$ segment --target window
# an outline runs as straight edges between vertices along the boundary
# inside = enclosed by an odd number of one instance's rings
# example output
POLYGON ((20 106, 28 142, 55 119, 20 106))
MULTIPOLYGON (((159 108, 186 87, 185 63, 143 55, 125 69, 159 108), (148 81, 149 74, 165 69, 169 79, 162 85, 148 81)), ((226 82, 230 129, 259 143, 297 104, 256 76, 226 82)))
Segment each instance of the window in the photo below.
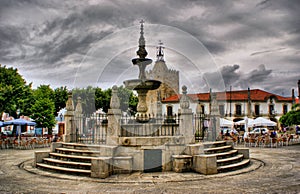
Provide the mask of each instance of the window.
POLYGON ((173 114, 172 106, 168 106, 167 109, 167 116, 172 116, 173 114))
POLYGON ((205 112, 205 106, 203 105, 201 105, 201 113, 204 114, 205 112))
POLYGON ((242 115, 242 112, 241 105, 238 104, 235 106, 236 110, 236 115, 242 115))
POLYGON ((260 115, 260 106, 256 104, 254 108, 255 109, 254 112, 255 110, 255 114, 256 116, 260 115))
POLYGON ((219 105, 219 113, 222 117, 223 116, 225 115, 224 106, 225 105, 219 105))
POLYGON ((274 110, 274 106, 275 105, 271 104, 269 106, 269 114, 271 115, 275 114, 274 110))
POLYGON ((286 114, 288 111, 288 106, 287 105, 283 105, 283 114, 286 114))

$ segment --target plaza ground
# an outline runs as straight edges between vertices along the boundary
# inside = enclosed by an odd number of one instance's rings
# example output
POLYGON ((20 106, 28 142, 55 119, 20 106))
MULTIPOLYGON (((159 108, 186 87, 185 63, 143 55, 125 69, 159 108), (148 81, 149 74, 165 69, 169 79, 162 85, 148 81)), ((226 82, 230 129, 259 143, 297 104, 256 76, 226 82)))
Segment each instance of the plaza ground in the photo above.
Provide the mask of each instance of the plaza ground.
POLYGON ((75 176, 46 172, 32 168, 31 166, 35 150, 48 150, 49 148, 38 149, 34 150, 0 150, 0 193, 300 193, 300 145, 298 145, 279 147, 281 148, 250 148, 250 152, 252 160, 251 165, 245 169, 227 173, 207 176, 195 173, 176 173, 172 172, 162 173, 134 173, 130 175, 115 175, 107 179, 95 179, 87 177, 75 176))

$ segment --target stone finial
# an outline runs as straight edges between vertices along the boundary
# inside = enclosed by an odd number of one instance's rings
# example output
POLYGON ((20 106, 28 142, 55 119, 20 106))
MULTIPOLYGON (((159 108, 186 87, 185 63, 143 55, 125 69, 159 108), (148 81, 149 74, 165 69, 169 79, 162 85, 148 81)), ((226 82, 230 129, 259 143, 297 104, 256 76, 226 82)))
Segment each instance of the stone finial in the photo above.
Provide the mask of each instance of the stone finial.
POLYGON ((72 91, 69 91, 68 94, 68 99, 66 103, 66 110, 69 111, 74 111, 74 108, 72 96, 72 91))
POLYGON ((212 93, 211 96, 211 114, 213 114, 214 115, 219 113, 218 103, 216 98, 217 96, 217 94, 216 93, 212 93))
POLYGON ((140 22, 141 24, 140 31, 141 29, 140 33, 139 44, 139 50, 137 51, 137 55, 141 58, 145 59, 148 53, 147 52, 145 48, 145 42, 144 33, 143 29, 144 31, 144 25, 143 27, 144 21, 145 20, 141 20, 140 22))
POLYGON ((164 50, 163 43, 161 41, 160 39, 158 44, 160 45, 157 47, 157 61, 164 61, 164 53, 163 48, 164 50))
POLYGON ((120 107, 120 101, 118 95, 117 96, 118 90, 118 88, 115 84, 112 88, 112 95, 110 103, 110 108, 113 109, 119 109, 120 107))
POLYGON ((184 85, 182 88, 182 96, 180 100, 180 105, 181 109, 188 109, 190 104, 189 101, 188 97, 187 96, 187 87, 184 85))
POLYGON ((77 104, 75 109, 76 113, 82 114, 81 113, 83 112, 82 107, 81 97, 78 96, 77 100, 77 104))

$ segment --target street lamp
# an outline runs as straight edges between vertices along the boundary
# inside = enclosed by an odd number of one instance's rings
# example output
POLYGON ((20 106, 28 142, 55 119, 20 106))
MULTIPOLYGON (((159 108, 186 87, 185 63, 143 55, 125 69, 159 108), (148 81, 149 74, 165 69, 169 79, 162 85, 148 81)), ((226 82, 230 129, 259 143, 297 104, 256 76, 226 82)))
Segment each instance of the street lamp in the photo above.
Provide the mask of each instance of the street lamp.
POLYGON ((64 121, 63 120, 63 116, 62 113, 60 113, 59 118, 60 118, 60 122, 64 121))
MULTIPOLYGON (((18 146, 20 142, 21 129, 21 126, 19 125, 17 126, 18 138, 18 146)), ((20 109, 18 108, 16 112, 17 116, 18 119, 20 113, 20 109)))
POLYGON ((16 110, 17 118, 18 118, 20 113, 20 109, 19 108, 16 110))

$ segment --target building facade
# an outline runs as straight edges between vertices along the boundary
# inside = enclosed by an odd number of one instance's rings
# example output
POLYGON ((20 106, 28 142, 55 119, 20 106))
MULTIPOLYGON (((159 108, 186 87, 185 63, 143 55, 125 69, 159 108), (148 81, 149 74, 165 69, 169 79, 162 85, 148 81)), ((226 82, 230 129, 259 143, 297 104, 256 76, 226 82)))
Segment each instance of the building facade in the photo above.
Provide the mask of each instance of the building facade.
MULTIPOLYGON (((278 122, 279 118, 286 113, 291 110, 292 106, 295 101, 293 97, 285 97, 274 94, 258 89, 233 91, 221 92, 216 93, 219 109, 220 118, 224 118, 235 121, 243 120, 246 116, 250 118, 264 117, 276 122, 278 122)), ((210 114, 211 100, 211 93, 200 93, 196 94, 188 94, 191 103, 191 107, 194 113, 199 112, 205 114, 210 114)), ((172 108, 173 112, 178 112, 179 107, 180 95, 175 95, 162 100, 163 108, 163 114, 167 114, 167 110, 172 108)))

